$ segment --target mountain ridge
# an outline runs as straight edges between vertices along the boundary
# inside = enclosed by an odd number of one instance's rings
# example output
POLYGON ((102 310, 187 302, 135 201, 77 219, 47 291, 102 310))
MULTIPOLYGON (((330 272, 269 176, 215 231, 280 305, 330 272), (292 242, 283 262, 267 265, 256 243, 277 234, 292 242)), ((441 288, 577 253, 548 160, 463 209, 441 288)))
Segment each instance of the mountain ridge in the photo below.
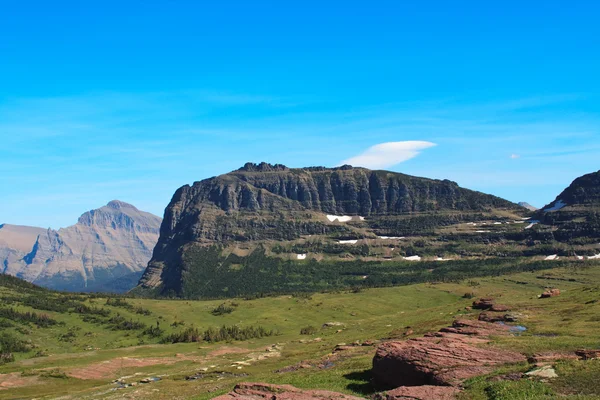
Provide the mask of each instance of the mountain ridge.
POLYGON ((122 276, 143 273, 157 239, 161 218, 139 210, 134 206, 115 199, 102 207, 83 213, 74 225, 56 230, 36 228, 37 236, 27 251, 20 251, 4 246, 4 253, 10 253, 10 257, 4 255, 2 262, 2 272, 10 274, 40 285, 54 289, 77 291, 86 290, 88 286, 101 290, 105 281, 113 287, 119 286, 111 282, 122 276))
POLYGON ((315 235, 349 237, 366 234, 367 229, 381 235, 400 236, 398 224, 394 219, 409 216, 429 215, 433 213, 453 213, 455 219, 472 218, 474 213, 489 213, 499 208, 511 213, 521 213, 527 211, 518 205, 498 197, 462 188, 452 181, 423 178, 381 170, 374 170, 346 165, 334 168, 317 167, 289 168, 281 164, 247 163, 241 169, 179 187, 166 209, 159 240, 139 286, 146 288, 157 288, 166 281, 181 280, 181 272, 186 270, 186 257, 193 253, 192 248, 235 243, 261 243, 265 241, 283 241, 288 242, 315 235), (327 216, 349 216, 351 221, 342 224, 347 218, 327 220, 327 216))

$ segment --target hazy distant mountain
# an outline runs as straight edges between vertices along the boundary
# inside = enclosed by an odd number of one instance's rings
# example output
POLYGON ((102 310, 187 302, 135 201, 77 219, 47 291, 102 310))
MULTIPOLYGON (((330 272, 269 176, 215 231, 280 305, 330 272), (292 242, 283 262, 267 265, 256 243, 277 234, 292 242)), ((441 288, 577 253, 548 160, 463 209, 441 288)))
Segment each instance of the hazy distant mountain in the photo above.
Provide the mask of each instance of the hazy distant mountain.
POLYGON ((44 233, 46 230, 42 228, 7 224, 2 224, 0 227, 0 271, 5 270, 9 265, 20 261, 27 254, 31 251, 39 235, 44 233))
POLYGON ((5 237, 4 241, 0 245, 9 250, 0 250, 9 255, 4 260, 2 271, 40 285, 55 289, 75 291, 94 290, 108 290, 123 291, 130 288, 136 274, 141 275, 151 257, 154 246, 158 239, 161 218, 139 210, 130 204, 115 200, 110 202, 104 207, 84 213, 75 225, 57 230, 23 227, 3 226, 0 230, 0 241, 5 237), (128 281, 124 288, 118 283, 119 279, 128 281), (11 228, 3 234, 5 227, 11 228))
POLYGON ((535 211, 539 209, 538 208, 533 206, 526 202, 520 202, 517 204, 531 211, 535 211))

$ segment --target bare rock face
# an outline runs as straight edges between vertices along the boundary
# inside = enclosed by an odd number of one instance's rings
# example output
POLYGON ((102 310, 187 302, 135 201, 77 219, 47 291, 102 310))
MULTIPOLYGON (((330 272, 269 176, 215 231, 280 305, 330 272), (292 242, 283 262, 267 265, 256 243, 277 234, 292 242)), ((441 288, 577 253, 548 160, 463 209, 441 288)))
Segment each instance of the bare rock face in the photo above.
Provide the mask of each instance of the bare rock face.
POLYGON ((439 386, 425 385, 423 386, 404 386, 386 392, 380 393, 375 396, 375 400, 453 400, 461 392, 457 388, 449 386, 439 386))
POLYGON ((4 272, 21 278, 36 284, 58 290, 84 291, 89 290, 116 291, 125 291, 134 286, 146 267, 158 238, 161 218, 142 211, 129 204, 115 200, 100 208, 84 213, 75 225, 57 230, 38 230, 36 237, 25 254, 20 258, 5 264, 4 272))
POLYGON ((544 291, 541 295, 540 297, 543 298, 547 298, 559 296, 561 292, 560 291, 559 289, 553 288, 554 289, 549 289, 544 291))
POLYGON ((373 361, 373 376, 376 383, 382 386, 389 387, 433 385, 438 386, 458 386, 466 379, 492 372, 498 365, 526 361, 525 357, 518 353, 498 349, 482 345, 488 343, 490 335, 505 335, 509 333, 509 328, 498 324, 493 324, 482 321, 456 320, 452 327, 444 328, 438 333, 404 341, 394 341, 383 343, 379 346, 373 361))
POLYGON ((212 400, 229 400, 233 399, 246 400, 258 400, 262 399, 273 400, 363 400, 360 398, 330 391, 316 390, 302 390, 290 385, 275 385, 264 383, 241 383, 236 385, 233 391, 224 395, 216 397, 212 400))
POLYGON ((21 268, 23 263, 22 260, 24 256, 30 252, 37 239, 40 234, 44 234, 46 230, 42 228, 5 224, 0 225, 0 272, 14 275, 13 270, 17 270, 21 268))

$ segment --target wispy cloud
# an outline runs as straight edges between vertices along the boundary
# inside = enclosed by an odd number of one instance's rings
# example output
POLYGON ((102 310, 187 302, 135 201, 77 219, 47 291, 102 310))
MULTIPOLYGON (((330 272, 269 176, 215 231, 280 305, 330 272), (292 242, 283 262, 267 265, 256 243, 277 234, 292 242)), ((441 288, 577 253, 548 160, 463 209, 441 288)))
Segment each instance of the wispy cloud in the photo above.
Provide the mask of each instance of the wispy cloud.
POLYGON ((356 156, 350 158, 342 162, 342 164, 349 164, 355 166, 360 166, 375 169, 380 169, 390 167, 411 159, 419 155, 421 151, 436 145, 435 143, 424 141, 400 141, 398 142, 390 142, 382 143, 369 147, 366 151, 356 156))

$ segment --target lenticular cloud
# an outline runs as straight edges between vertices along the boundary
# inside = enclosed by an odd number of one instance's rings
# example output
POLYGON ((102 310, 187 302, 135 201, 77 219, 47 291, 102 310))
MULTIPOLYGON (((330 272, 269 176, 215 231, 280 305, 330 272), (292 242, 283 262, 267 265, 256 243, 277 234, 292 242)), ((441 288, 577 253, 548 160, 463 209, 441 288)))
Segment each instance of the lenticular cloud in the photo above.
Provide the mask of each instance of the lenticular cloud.
POLYGON ((380 169, 390 167, 413 158, 420 154, 422 150, 435 146, 435 143, 424 141, 402 141, 398 142, 388 142, 375 145, 358 155, 343 161, 342 164, 349 164, 355 166, 360 166, 372 169, 380 169))

